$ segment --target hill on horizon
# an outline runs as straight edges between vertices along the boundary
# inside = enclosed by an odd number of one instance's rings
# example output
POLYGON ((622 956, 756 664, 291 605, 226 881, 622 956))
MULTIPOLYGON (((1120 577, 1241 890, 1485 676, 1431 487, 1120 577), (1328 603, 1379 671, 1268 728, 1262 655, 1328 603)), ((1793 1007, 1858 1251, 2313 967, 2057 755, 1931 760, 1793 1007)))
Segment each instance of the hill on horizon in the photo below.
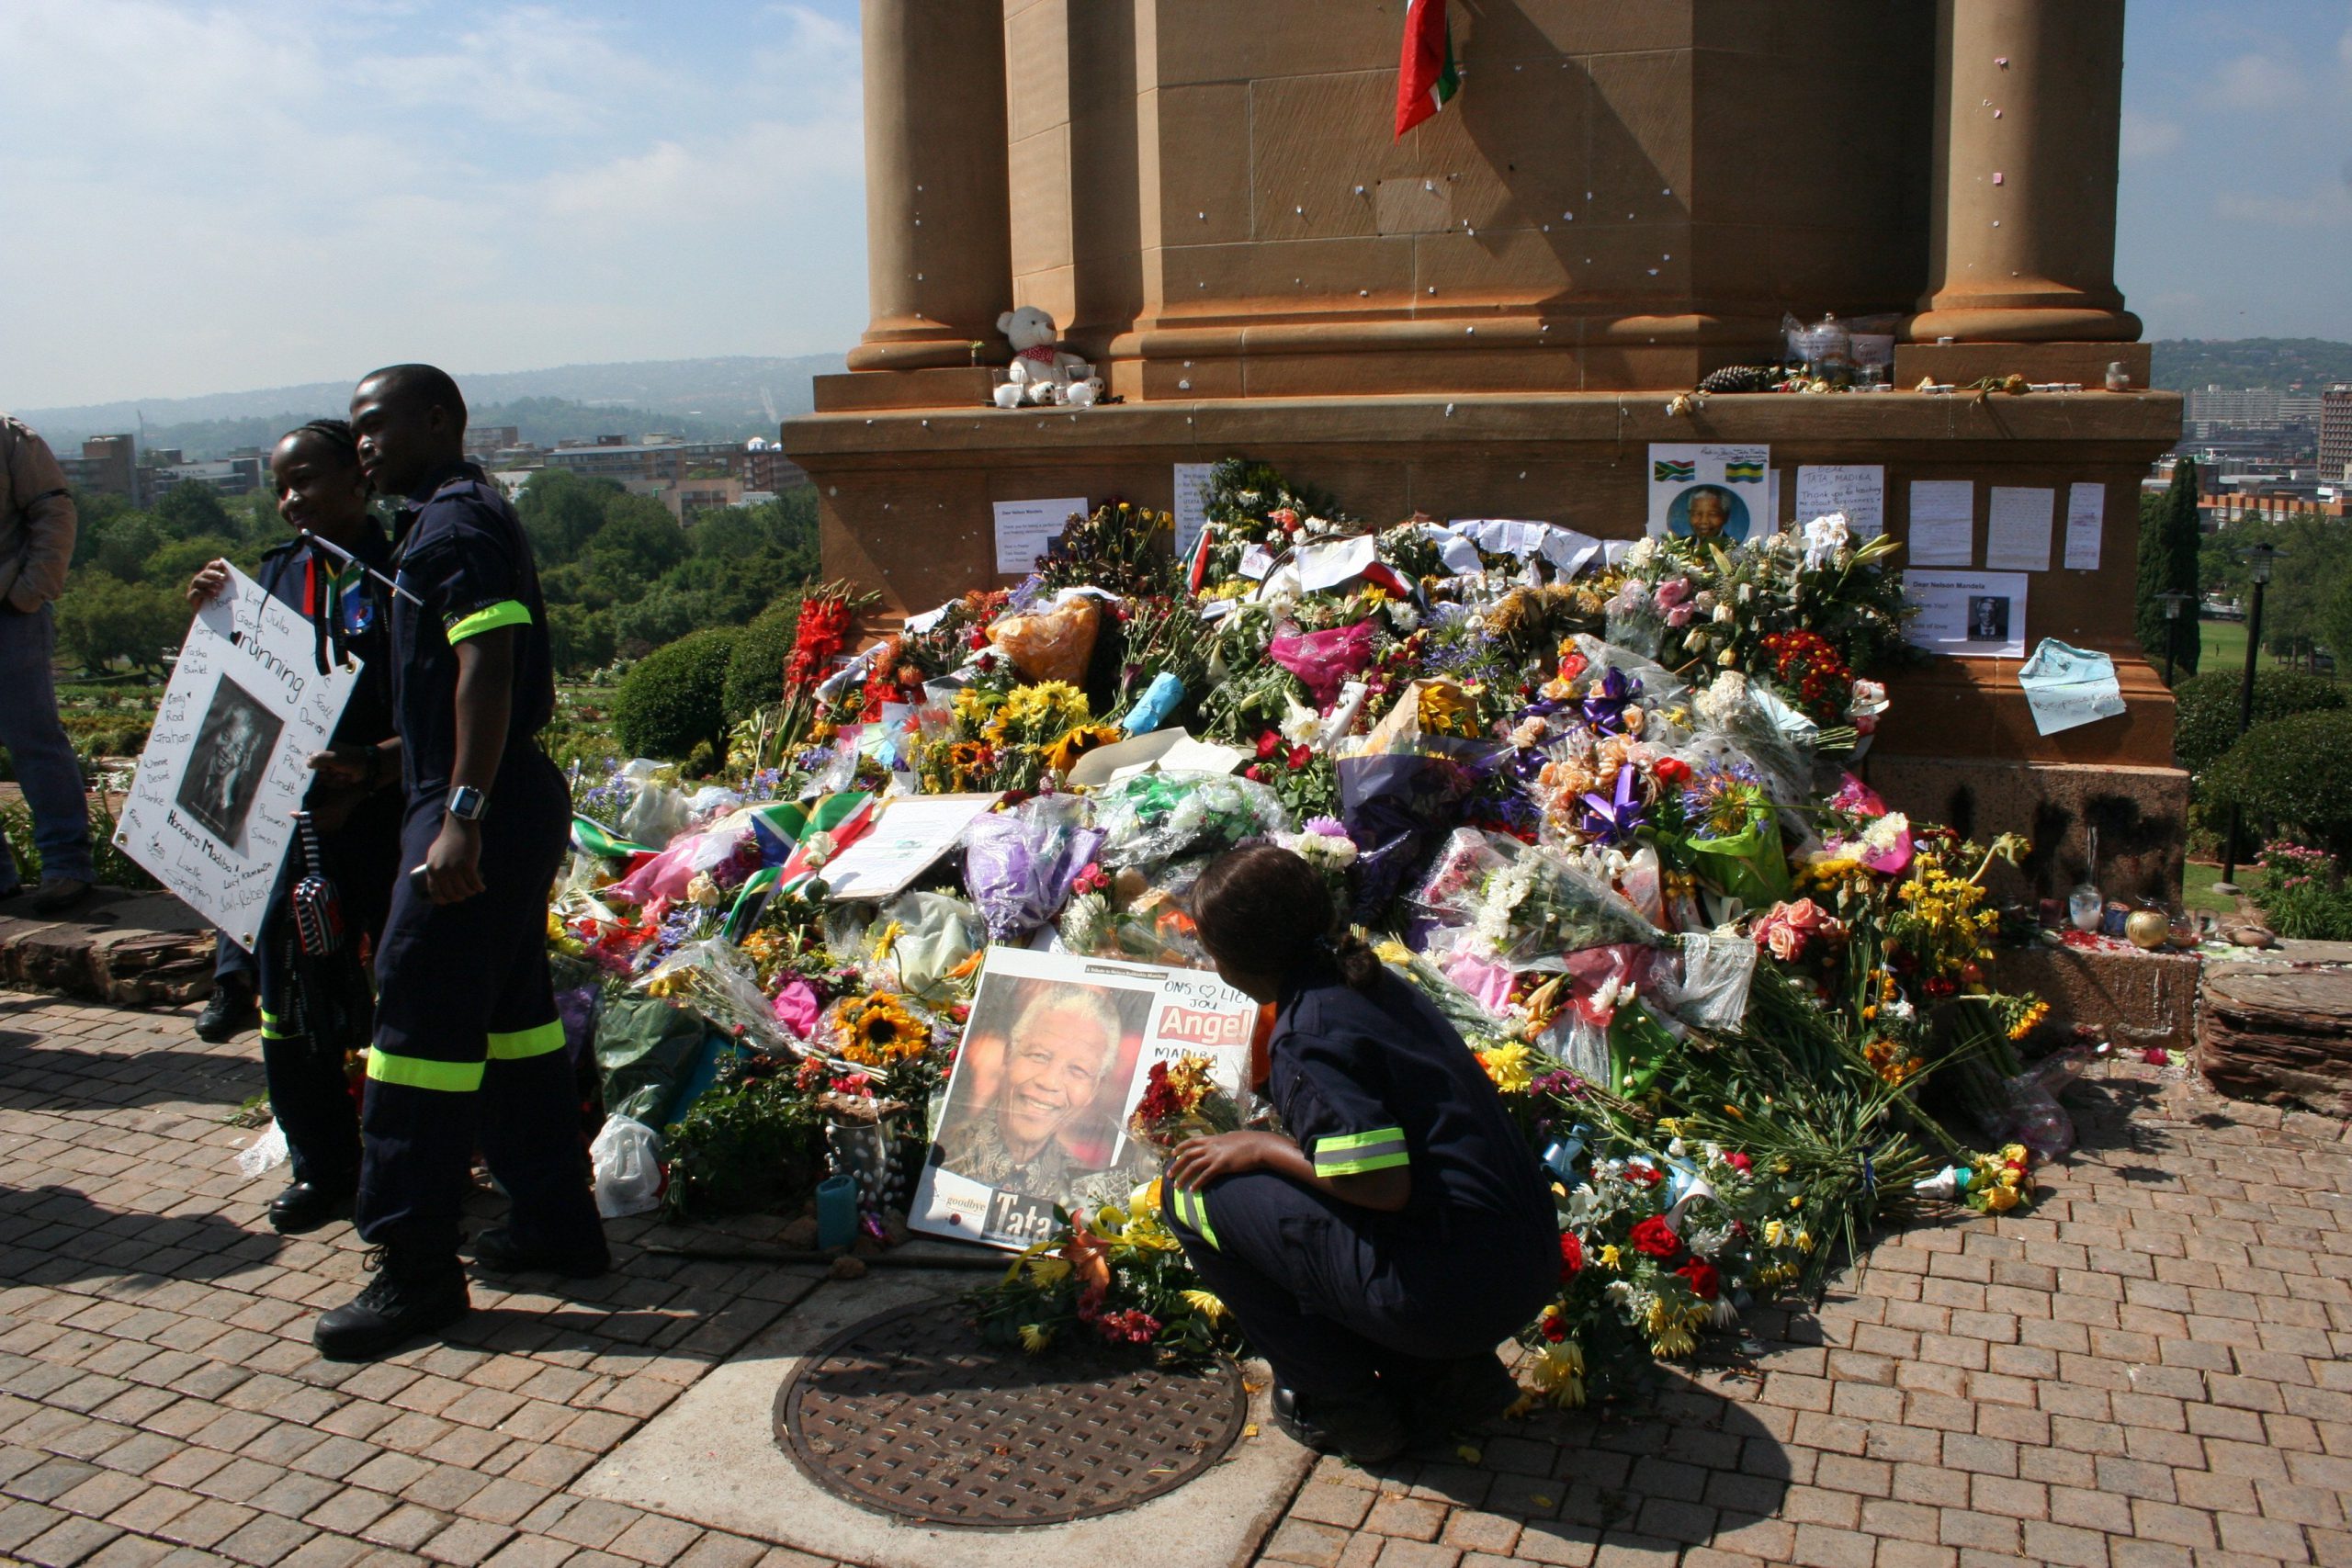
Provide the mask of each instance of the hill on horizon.
POLYGON ((2253 338, 2239 340, 2154 340, 2152 381, 2158 389, 2183 391, 2216 385, 2227 389, 2254 389, 2285 390, 2298 384, 2312 392, 2335 382, 2352 381, 2352 344, 2315 338, 2253 338))
MULTIPOLYGON (((787 357, 746 356, 565 366, 537 370, 457 375, 476 423, 522 423, 530 440, 604 434, 619 423, 632 437, 658 428, 701 439, 735 439, 774 433, 775 421, 812 408, 810 377, 843 369, 841 355, 787 357), (591 417, 576 430, 554 405, 610 412, 603 428, 591 417), (555 430, 555 434, 534 434, 533 426, 555 430)), ((345 412, 351 389, 347 382, 322 382, 193 397, 132 400, 81 406, 12 410, 62 452, 76 450, 85 436, 139 430, 142 414, 151 446, 184 447, 196 457, 263 442, 294 423, 345 412)))

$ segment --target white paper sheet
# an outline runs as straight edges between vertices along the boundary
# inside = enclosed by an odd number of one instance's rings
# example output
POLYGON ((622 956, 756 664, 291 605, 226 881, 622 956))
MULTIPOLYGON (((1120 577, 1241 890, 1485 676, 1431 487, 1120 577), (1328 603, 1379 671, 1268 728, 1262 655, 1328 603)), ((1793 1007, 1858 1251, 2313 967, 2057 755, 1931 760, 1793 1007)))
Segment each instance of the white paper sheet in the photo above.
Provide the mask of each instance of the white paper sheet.
POLYGON ((2045 488, 1993 486, 1990 491, 1984 566, 1989 570, 2037 571, 2049 570, 2055 491, 2045 488))
POLYGON ((1204 463, 1178 463, 1173 465, 1173 514, 1175 532, 1174 548, 1177 560, 1186 560, 1206 521, 1206 489, 1215 465, 1204 463))
POLYGON ((1028 501, 1005 501, 993 502, 996 567, 999 573, 1023 574, 1030 572, 1061 532, 1073 513, 1084 514, 1091 510, 1085 497, 1028 501))
POLYGON ((1877 536, 1884 528, 1885 470, 1883 465, 1799 465, 1797 473, 1796 522, 1800 528, 1814 518, 1836 513, 1845 514, 1849 534, 1857 542, 1877 536))
POLYGON ((967 826, 1002 798, 1001 793, 894 796, 884 804, 872 828, 820 872, 831 899, 884 899, 900 891, 954 846, 967 826))
POLYGON ((2076 648, 2052 638, 2044 638, 2018 673, 2039 732, 2046 736, 2127 712, 2110 656, 2076 648))
POLYGON ((1647 447, 1650 466, 1647 531, 1654 536, 1717 537, 1726 545, 1764 538, 1778 531, 1777 493, 1767 445, 1734 446, 1692 444, 1652 444, 1647 447), (1693 509, 1700 511, 1702 520, 1693 522, 1693 509))
POLYGON ((1907 625, 1906 640, 1931 652, 1960 656, 2023 658, 2029 578, 2025 573, 1906 570, 1903 575, 1906 595, 1920 610, 1907 625))
POLYGON ((1256 581, 1262 581, 1273 568, 1275 558, 1261 546, 1254 544, 1245 547, 1238 569, 1241 576, 1256 581))
POLYGON ((295 837, 292 820, 317 775, 306 767, 309 755, 326 747, 357 678, 356 665, 317 672, 314 631, 308 619, 232 568, 229 587, 198 612, 175 665, 118 824, 114 842, 192 908, 251 949, 295 837))
POLYGON ((1248 758, 1248 752, 1195 739, 1181 728, 1170 728, 1135 737, 1088 751, 1069 769, 1068 783, 1078 787, 1099 787, 1157 768, 1180 772, 1229 773, 1248 758))
POLYGON ((1295 553, 1302 592, 1316 592, 1338 587, 1355 579, 1374 563, 1378 553, 1374 536, 1363 535, 1347 538, 1300 546, 1295 553))
POLYGON ((2099 568, 2102 547, 2105 486, 2098 482, 2077 482, 2069 486, 2064 564, 2066 570, 2094 571, 2099 568))
POLYGON ((1907 552, 1908 560, 1919 566, 1969 566, 1973 564, 1973 482, 1970 480, 1914 480, 1910 487, 1907 552))

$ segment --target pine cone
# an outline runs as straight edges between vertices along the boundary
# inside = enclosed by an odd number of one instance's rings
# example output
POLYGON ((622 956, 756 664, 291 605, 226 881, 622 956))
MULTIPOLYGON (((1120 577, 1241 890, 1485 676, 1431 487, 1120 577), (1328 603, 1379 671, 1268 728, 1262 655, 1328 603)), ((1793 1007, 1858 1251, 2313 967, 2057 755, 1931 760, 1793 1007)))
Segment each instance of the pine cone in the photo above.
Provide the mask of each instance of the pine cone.
POLYGON ((1776 390, 1784 377, 1780 366, 1727 366, 1710 373, 1699 384, 1698 390, 1708 394, 1765 392, 1776 390))

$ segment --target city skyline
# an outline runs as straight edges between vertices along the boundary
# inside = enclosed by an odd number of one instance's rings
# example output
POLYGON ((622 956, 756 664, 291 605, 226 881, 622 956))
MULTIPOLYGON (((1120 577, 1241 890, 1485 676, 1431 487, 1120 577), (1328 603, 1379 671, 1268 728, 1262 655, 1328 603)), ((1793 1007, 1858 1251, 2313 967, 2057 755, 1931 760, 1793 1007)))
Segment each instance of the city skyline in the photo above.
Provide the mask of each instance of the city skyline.
MULTIPOLYGON (((327 380, 394 359, 429 357, 472 374, 609 360, 841 352, 865 324, 859 53, 854 0, 646 9, 599 0, 554 6, 379 0, 326 9, 254 0, 198 10, 156 0, 20 0, 0 12, 0 55, 18 62, 0 108, 19 210, 54 215, 38 242, 0 252, 0 287, 19 308, 0 383, 0 407, 49 407, 327 380)), ((2128 17, 2117 276, 2151 337, 2352 336, 2341 258, 2352 220, 2352 11, 2339 0, 2135 0, 2128 17)))

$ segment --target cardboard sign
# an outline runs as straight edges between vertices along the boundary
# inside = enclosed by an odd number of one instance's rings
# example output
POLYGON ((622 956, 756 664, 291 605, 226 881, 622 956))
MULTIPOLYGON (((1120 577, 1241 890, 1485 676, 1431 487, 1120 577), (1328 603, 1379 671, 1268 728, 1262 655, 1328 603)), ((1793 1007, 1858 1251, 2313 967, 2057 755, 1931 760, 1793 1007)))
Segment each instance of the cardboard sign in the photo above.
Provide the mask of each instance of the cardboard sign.
POLYGON ((187 905, 251 949, 279 878, 294 832, 293 818, 315 778, 306 761, 327 746, 357 678, 356 664, 317 671, 314 628, 306 617, 232 567, 229 585, 196 615, 164 696, 117 829, 115 842, 187 905))
POLYGON ((1053 1235, 1055 1205, 1072 1210, 1120 1202, 1160 1173, 1158 1155, 1127 1137, 1125 1124, 1146 1088, 1152 1065, 1195 1054, 1210 1058, 1215 1081, 1237 1098, 1243 1092, 1258 1004, 1208 973, 993 946, 988 952, 909 1217, 914 1229, 1017 1250, 1053 1235))

